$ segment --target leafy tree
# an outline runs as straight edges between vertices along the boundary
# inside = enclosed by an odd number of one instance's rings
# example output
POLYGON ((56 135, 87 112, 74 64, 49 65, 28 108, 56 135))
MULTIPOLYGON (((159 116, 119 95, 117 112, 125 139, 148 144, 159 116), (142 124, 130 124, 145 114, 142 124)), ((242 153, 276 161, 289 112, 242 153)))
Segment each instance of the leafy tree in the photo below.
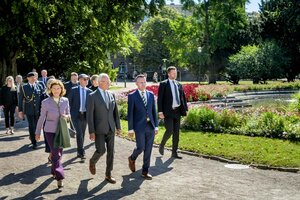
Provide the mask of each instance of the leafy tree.
POLYGON ((140 21, 147 14, 151 14, 155 13, 158 7, 164 5, 164 0, 138 1, 130 0, 122 1, 100 0, 85 0, 87 1, 73 0, 66 1, 60 0, 53 1, 35 0, 4 0, 0 2, 0 63, 1 81, 3 82, 5 75, 17 75, 17 60, 27 61, 30 66, 26 67, 27 71, 34 67, 41 67, 52 70, 53 74, 58 75, 63 72, 76 71, 90 73, 97 73, 101 71, 110 72, 110 55, 114 54, 118 52, 129 53, 130 47, 136 46, 138 42, 132 33, 131 23, 140 21))
POLYGON ((262 81, 265 83, 267 80, 280 78, 284 77, 284 71, 289 65, 290 59, 285 53, 277 44, 275 41, 266 41, 258 46, 254 45, 243 46, 239 52, 229 57, 229 64, 226 69, 228 78, 232 83, 237 84, 240 79, 252 79, 254 84, 256 84, 262 81))
POLYGON ((163 59, 167 59, 169 64, 174 61, 170 56, 170 51, 167 45, 167 39, 170 38, 174 39, 173 36, 174 36, 173 31, 170 26, 173 20, 177 19, 180 15, 177 10, 168 7, 164 7, 159 11, 158 16, 152 17, 142 24, 137 33, 137 35, 141 43, 141 50, 136 54, 135 59, 135 63, 139 64, 144 71, 151 70, 157 71, 163 63, 163 59))
POLYGON ((259 50, 258 46, 252 45, 254 46, 247 45, 249 46, 242 46, 241 50, 237 53, 229 57, 229 61, 228 66, 226 69, 227 75, 227 79, 234 84, 238 84, 241 78, 242 79, 249 78, 250 76, 254 76, 255 72, 252 72, 252 69, 254 69, 256 64, 256 55, 259 50))
POLYGON ((285 68, 286 77, 288 78, 288 81, 294 81, 295 77, 300 71, 299 64, 300 66, 300 56, 299 52, 300 42, 299 32, 300 28, 300 15, 299 0, 269 0, 267 1, 261 1, 260 13, 262 22, 261 24, 262 30, 261 34, 263 39, 275 39, 281 48, 283 48, 291 58, 290 68, 285 68))
POLYGON ((183 5, 192 11, 198 25, 200 38, 198 39, 199 43, 197 45, 202 47, 202 53, 204 57, 204 61, 208 68, 209 76, 209 83, 216 83, 216 79, 217 73, 224 69, 227 59, 230 54, 239 50, 241 42, 241 34, 247 25, 247 22, 245 12, 245 7, 246 0, 227 0, 225 1, 209 0, 198 1, 198 3, 192 0, 182 0, 183 5))

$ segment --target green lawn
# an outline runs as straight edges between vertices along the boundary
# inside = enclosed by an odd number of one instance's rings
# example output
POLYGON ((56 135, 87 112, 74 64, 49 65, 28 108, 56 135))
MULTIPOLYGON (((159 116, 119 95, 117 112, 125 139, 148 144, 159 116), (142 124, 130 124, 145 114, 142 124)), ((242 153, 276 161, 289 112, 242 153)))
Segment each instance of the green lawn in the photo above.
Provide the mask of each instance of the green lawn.
MULTIPOLYGON (((192 132, 181 132, 180 137, 179 148, 183 150, 209 155, 219 156, 225 158, 238 161, 245 164, 254 164, 267 165, 275 167, 300 167, 300 143, 294 143, 289 141, 258 137, 251 137, 238 135, 192 132)), ((165 129, 163 127, 159 127, 159 134, 155 138, 155 143, 159 144, 165 129)), ((122 120, 122 125, 123 135, 127 137, 127 121, 122 120)), ((171 146, 171 140, 170 138, 166 146, 171 146)))

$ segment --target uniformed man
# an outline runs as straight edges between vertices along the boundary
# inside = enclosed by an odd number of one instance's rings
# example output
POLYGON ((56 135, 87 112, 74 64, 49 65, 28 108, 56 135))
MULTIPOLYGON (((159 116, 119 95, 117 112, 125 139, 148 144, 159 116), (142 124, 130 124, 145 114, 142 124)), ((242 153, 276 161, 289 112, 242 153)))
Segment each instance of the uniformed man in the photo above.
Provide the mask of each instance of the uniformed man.
POLYGON ((23 118, 25 114, 28 121, 30 138, 32 144, 32 148, 35 149, 37 148, 37 143, 35 139, 35 132, 36 126, 40 113, 41 98, 43 94, 44 91, 41 85, 36 83, 36 79, 35 74, 34 72, 28 72, 27 77, 28 83, 25 84, 20 87, 19 100, 19 118, 23 118))

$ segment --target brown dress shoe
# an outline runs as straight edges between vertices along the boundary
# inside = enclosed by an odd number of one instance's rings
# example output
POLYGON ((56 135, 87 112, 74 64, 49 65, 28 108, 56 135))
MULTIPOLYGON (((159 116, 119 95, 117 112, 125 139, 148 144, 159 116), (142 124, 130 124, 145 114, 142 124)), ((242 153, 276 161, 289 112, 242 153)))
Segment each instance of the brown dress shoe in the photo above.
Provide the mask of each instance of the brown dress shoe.
POLYGON ((136 170, 135 165, 135 161, 130 158, 132 157, 128 157, 129 165, 129 169, 133 172, 137 171, 136 170))
POLYGON ((116 182, 115 178, 114 178, 111 176, 107 176, 106 175, 105 180, 112 184, 115 184, 116 182))
POLYGON ((142 177, 146 179, 147 180, 152 180, 152 175, 151 175, 147 172, 142 172, 142 177))
POLYGON ((96 173, 96 169, 95 164, 92 163, 90 159, 89 166, 89 170, 92 175, 95 175, 96 173))

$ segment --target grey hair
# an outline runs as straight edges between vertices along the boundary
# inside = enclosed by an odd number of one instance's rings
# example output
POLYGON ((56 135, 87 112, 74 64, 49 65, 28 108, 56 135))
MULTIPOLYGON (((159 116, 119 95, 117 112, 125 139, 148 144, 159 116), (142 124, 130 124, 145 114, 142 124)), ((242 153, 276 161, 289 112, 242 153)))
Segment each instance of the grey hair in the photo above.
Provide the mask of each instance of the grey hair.
POLYGON ((104 73, 100 73, 97 80, 98 80, 99 83, 104 77, 107 77, 109 80, 109 78, 108 74, 104 73))

